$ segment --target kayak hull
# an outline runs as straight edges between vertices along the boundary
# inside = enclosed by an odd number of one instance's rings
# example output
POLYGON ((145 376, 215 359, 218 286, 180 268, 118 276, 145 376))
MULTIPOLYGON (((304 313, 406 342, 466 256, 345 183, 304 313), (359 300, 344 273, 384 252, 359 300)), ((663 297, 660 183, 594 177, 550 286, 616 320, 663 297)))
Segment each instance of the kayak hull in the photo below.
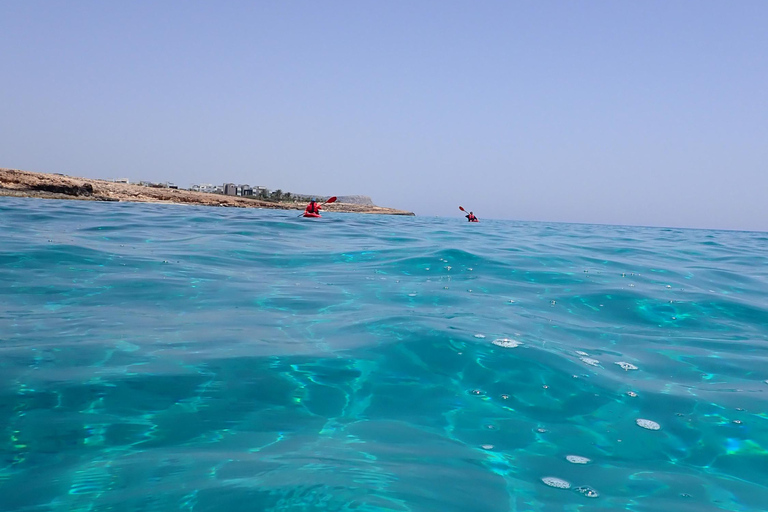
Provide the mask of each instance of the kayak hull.
POLYGON ((320 214, 310 213, 306 213, 306 211, 303 215, 303 217, 308 218, 320 218, 321 216, 320 214))

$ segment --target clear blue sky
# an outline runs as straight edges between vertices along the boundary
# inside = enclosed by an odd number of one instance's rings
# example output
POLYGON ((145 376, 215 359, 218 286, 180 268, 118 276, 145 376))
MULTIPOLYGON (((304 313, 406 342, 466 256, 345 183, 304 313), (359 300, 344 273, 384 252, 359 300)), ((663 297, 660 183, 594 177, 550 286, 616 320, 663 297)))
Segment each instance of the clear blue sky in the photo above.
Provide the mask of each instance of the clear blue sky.
POLYGON ((768 1, 454 1, 227 1, 137 1, 133 2, 5 0, 0 3, 0 166, 94 177, 172 181, 185 187, 194 182, 242 182, 302 193, 371 195, 377 204, 413 210, 420 215, 458 216, 460 204, 487 218, 768 230, 768 1))

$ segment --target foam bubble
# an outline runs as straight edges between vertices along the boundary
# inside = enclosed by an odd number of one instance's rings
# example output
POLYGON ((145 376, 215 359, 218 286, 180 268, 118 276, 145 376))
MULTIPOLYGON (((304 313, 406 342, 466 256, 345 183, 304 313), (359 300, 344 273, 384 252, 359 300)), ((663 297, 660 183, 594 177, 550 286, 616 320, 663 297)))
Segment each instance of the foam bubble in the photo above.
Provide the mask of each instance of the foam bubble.
POLYGON ((582 486, 575 488, 575 491, 580 494, 586 497, 591 498, 595 498, 599 497, 599 493, 595 490, 592 488, 588 486, 582 486))
POLYGON ((580 360, 586 364, 593 366, 599 366, 600 363, 599 360, 587 357, 580 357, 580 360))
POLYGON ((632 397, 636 397, 638 396, 636 392, 632 391, 628 391, 627 394, 628 396, 632 397))
POLYGON ((615 364, 620 366, 623 370, 627 371, 632 370, 636 370, 639 368, 634 365, 630 363, 621 361, 619 362, 615 362, 615 364))
POLYGON ((506 338, 502 338, 498 339, 492 340, 492 344, 504 348, 515 348, 523 344, 518 341, 506 338))
POLYGON ((581 351, 576 351, 575 353, 580 356, 588 356, 589 354, 585 352, 581 351))
POLYGON ((650 430, 659 430, 662 428, 661 427, 658 423, 651 420, 643 419, 637 419, 636 421, 637 425, 643 428, 650 430))
POLYGON ((584 457, 576 455, 567 455, 566 458, 567 461, 574 464, 586 464, 592 461, 591 460, 590 458, 584 457))
POLYGON ((474 337, 480 339, 484 339, 486 336, 482 334, 475 334, 474 337))
POLYGON ((572 485, 570 483, 562 479, 555 477, 545 477, 541 479, 543 483, 551 487, 562 489, 569 489, 572 485))

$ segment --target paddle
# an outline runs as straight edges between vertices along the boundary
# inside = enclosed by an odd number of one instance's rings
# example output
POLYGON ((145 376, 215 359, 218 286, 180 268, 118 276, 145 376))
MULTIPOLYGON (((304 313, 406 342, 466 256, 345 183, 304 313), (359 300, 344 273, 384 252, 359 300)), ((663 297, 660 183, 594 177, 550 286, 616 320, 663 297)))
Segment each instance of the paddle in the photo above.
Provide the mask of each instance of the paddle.
MULTIPOLYGON (((319 206, 323 206, 323 205, 335 202, 337 199, 337 197, 336 196, 332 196, 327 200, 319 205, 319 206)), ((298 217, 302 217, 303 215, 303 213, 298 216, 298 217)))

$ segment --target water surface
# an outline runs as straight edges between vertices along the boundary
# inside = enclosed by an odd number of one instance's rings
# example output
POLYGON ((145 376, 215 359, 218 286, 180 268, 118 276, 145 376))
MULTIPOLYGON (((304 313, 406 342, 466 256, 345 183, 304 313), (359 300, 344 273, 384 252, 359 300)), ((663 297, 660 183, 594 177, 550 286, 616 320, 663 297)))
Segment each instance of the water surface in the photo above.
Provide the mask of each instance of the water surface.
POLYGON ((293 212, 0 198, 0 510, 7 511, 452 511, 765 511, 768 499, 768 234, 759 233, 488 221, 327 213, 321 220, 298 219, 293 212))

